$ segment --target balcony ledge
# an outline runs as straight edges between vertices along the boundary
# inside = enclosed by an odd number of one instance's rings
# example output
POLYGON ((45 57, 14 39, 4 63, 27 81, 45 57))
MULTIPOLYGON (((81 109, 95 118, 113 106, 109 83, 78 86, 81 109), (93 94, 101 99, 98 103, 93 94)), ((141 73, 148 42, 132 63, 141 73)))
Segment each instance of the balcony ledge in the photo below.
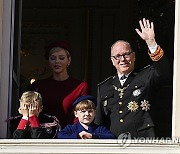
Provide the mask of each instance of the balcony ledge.
POLYGON ((102 153, 106 154, 107 153, 115 153, 138 154, 142 153, 144 154, 149 153, 153 154, 154 153, 159 153, 164 154, 162 153, 171 154, 180 153, 180 145, 179 140, 174 142, 175 141, 166 140, 160 141, 162 140, 151 140, 147 141, 143 140, 136 141, 132 140, 125 141, 121 140, 95 140, 91 139, 87 140, 74 139, 69 140, 51 139, 0 139, 0 153, 7 154, 26 154, 24 153, 32 154, 39 153, 37 154, 58 153, 73 153, 71 154, 80 153, 98 153, 96 154, 102 153))

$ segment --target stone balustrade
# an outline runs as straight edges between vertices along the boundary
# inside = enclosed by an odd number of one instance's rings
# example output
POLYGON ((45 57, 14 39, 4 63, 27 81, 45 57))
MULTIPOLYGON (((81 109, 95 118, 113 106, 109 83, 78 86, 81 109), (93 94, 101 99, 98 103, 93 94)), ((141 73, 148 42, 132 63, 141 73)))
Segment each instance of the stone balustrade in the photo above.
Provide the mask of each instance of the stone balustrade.
POLYGON ((100 140, 96 139, 96 140, 92 139, 86 140, 74 139, 70 140, 60 139, 0 139, 0 153, 7 154, 37 154, 42 153, 40 154, 55 153, 73 153, 71 154, 79 153, 77 154, 83 153, 87 154, 88 153, 92 153, 96 154, 103 153, 103 154, 110 153, 115 153, 138 154, 142 153, 144 154, 149 153, 153 154, 156 153, 167 154, 171 154, 180 153, 180 148, 179 139, 175 141, 169 140, 142 140, 144 139, 138 140, 130 140, 126 141, 120 140, 100 140))

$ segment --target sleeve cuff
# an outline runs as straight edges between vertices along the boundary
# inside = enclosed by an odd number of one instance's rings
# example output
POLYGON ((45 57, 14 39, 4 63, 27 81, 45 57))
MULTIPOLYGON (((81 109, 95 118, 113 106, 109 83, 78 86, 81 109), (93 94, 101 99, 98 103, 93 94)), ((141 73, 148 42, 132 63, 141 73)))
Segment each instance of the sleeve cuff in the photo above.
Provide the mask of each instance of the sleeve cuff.
POLYGON ((164 53, 164 52, 160 46, 158 46, 156 51, 153 53, 152 53, 149 51, 148 53, 150 57, 152 60, 153 61, 157 61, 161 59, 163 57, 164 53))
POLYGON ((36 128, 40 127, 40 125, 39 120, 37 116, 31 116, 33 117, 29 117, 29 121, 32 128, 36 128))
POLYGON ((25 130, 27 128, 28 124, 28 120, 22 119, 21 119, 17 128, 19 130, 25 130))
POLYGON ((28 121, 29 118, 26 116, 24 116, 21 118, 28 121))
POLYGON ((153 47, 149 47, 148 46, 150 53, 153 53, 157 50, 158 46, 157 44, 153 47))

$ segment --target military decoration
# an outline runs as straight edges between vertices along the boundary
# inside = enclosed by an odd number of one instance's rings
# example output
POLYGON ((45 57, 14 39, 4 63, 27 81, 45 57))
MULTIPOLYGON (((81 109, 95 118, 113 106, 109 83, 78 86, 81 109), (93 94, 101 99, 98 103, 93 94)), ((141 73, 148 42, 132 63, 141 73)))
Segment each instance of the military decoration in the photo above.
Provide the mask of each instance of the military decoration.
POLYGON ((106 107, 108 103, 106 99, 103 103, 103 106, 106 107))
POLYGON ((46 132, 49 134, 53 133, 52 132, 52 131, 51 127, 47 128, 46 127, 46 132))
POLYGON ((141 90, 139 89, 137 89, 133 91, 133 96, 136 97, 140 95, 141 94, 141 90))
POLYGON ((142 108, 142 110, 146 111, 150 110, 150 106, 149 101, 143 100, 145 101, 141 101, 141 105, 140 105, 142 108))
POLYGON ((114 85, 113 84, 114 89, 119 92, 119 97, 122 98, 126 89, 127 89, 129 85, 126 86, 122 88, 119 88, 114 85))
POLYGON ((132 112, 133 112, 137 111, 139 106, 137 102, 133 101, 132 101, 130 102, 129 102, 127 107, 129 111, 130 110, 132 112))

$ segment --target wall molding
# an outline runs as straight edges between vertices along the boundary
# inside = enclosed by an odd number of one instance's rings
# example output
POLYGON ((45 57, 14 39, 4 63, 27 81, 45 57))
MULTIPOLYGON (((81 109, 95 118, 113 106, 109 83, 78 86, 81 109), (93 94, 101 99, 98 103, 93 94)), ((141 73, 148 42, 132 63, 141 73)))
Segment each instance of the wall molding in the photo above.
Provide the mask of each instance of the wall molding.
MULTIPOLYGON (((2 139, 4 140, 0 140, 0 153, 6 154, 9 153, 13 154, 18 153, 18 154, 25 153, 32 153, 30 154, 37 153, 70 153, 105 153, 124 153, 128 154, 132 153, 136 154, 143 153, 164 153, 169 154, 180 153, 180 144, 178 143, 174 143, 173 141, 169 140, 145 140, 139 140, 139 142, 135 143, 136 142, 130 140, 122 143, 125 143, 121 145, 122 141, 116 140, 97 140, 92 139, 86 140, 75 139, 69 140, 61 139, 63 140, 57 139, 41 139, 43 140, 35 139, 28 140, 18 139, 12 139, 10 140, 6 139, 2 139), (147 143, 150 142, 152 143, 147 143)), ((179 143, 179 138, 178 141, 179 143)))

